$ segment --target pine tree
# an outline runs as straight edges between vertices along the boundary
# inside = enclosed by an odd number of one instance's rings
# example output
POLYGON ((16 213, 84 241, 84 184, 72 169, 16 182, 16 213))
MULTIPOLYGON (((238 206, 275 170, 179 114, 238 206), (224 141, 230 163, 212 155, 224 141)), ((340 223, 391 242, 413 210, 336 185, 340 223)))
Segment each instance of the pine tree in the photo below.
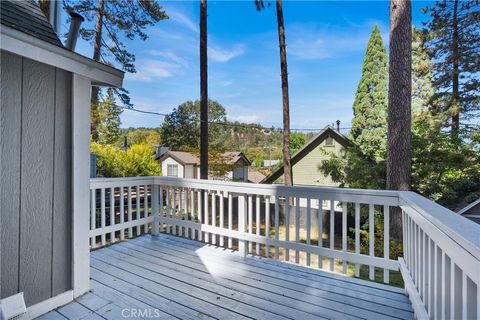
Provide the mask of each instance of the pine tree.
POLYGON ((425 44, 425 36, 423 31, 413 27, 412 36, 412 113, 412 117, 414 122, 418 119, 428 116, 433 108, 432 106, 433 98, 435 91, 433 83, 432 62, 429 56, 427 48, 425 44))
POLYGON ((461 121, 464 125, 468 124, 468 120, 477 115, 480 110, 480 79, 478 75, 480 71, 480 1, 476 0, 468 1, 453 0, 455 1, 438 1, 428 9, 432 18, 425 26, 431 38, 427 44, 434 62, 434 75, 436 90, 437 112, 444 112, 451 118, 451 132, 454 139, 458 138, 461 121))
POLYGON ((357 90, 353 107, 354 115, 350 135, 353 141, 361 150, 365 155, 374 160, 379 161, 385 159, 386 145, 386 121, 388 85, 388 64, 387 53, 379 29, 376 25, 372 32, 367 48, 362 69, 362 75, 357 90))
POLYGON ((99 141, 102 144, 113 144, 117 142, 120 135, 120 131, 119 127, 121 123, 120 116, 122 112, 122 107, 117 105, 114 93, 111 88, 107 90, 107 95, 99 105, 99 118, 101 119, 98 127, 99 141))
MULTIPOLYGON (((146 27, 153 25, 159 21, 168 18, 161 5, 156 1, 145 0, 135 1, 100 0, 96 1, 90 0, 65 0, 64 3, 67 11, 73 11, 82 15, 87 21, 80 30, 80 36, 85 40, 93 43, 93 60, 112 65, 114 60, 126 72, 135 73, 135 55, 128 50, 124 40, 132 40, 137 37, 144 41, 149 37, 145 32, 146 27)), ((100 121, 98 108, 101 94, 99 87, 93 86, 91 97, 91 128, 93 140, 98 141, 98 126, 100 121)), ((124 106, 131 107, 129 92, 123 88, 114 88, 114 92, 124 106)))

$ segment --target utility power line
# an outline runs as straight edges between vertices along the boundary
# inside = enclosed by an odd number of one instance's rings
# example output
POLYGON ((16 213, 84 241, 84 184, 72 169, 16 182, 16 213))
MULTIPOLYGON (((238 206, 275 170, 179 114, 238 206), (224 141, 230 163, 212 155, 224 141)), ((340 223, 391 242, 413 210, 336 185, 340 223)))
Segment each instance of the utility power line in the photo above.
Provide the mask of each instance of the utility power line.
MULTIPOLYGON (((283 128, 275 127, 274 126, 270 127, 266 127, 259 124, 243 124, 230 122, 208 121, 209 124, 216 125, 220 125, 234 127, 238 127, 248 129, 259 129, 268 130, 283 131, 283 128)), ((129 108, 121 107, 125 110, 133 111, 139 113, 155 115, 164 117, 170 114, 152 111, 148 111, 135 108, 129 108)), ((291 128, 290 131, 304 131, 317 132, 322 130, 324 128, 291 128)), ((351 127, 342 127, 339 129, 344 130, 352 129, 351 127)), ((202 121, 199 119, 194 120, 199 123, 202 121)))

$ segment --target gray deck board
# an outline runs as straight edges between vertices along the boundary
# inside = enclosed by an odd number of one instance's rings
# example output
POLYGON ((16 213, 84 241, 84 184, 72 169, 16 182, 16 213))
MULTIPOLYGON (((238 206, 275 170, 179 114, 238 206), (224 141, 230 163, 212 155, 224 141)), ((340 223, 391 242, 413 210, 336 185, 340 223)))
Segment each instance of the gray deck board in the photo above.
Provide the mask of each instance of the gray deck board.
POLYGON ((172 319, 332 319, 413 319, 412 306, 402 290, 385 285, 264 259, 254 258, 241 259, 236 252, 182 238, 162 234, 158 236, 143 236, 91 252, 91 291, 70 304, 44 315, 41 319, 122 319, 122 310, 149 310, 150 314, 139 318, 172 319))

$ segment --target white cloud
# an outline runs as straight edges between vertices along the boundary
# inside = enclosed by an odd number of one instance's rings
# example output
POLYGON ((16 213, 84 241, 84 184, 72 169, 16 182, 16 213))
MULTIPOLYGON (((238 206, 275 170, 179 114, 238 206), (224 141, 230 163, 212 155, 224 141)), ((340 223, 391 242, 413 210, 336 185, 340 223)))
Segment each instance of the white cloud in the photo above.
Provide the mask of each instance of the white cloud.
MULTIPOLYGON (((358 32, 352 32, 351 28, 345 29, 343 28, 339 29, 335 27, 321 26, 310 24, 294 24, 287 26, 290 42, 287 41, 287 48, 288 54, 304 60, 317 60, 331 58, 343 54, 348 54, 355 51, 365 51, 373 26, 373 22, 369 22, 357 27, 358 32)), ((385 45, 385 40, 389 40, 384 38, 385 45)))
POLYGON ((164 58, 164 59, 169 60, 185 68, 189 68, 189 64, 187 60, 183 58, 171 51, 152 50, 148 50, 147 53, 152 56, 164 58))
POLYGON ((171 77, 179 71, 179 66, 176 64, 164 61, 154 60, 143 60, 138 63, 137 68, 137 72, 132 74, 127 72, 126 79, 146 82, 150 82, 161 79, 171 77))
POLYGON ((218 46, 209 46, 208 49, 208 58, 213 61, 220 62, 227 62, 232 59, 244 54, 245 50, 245 46, 243 45, 237 45, 230 49, 225 49, 221 48, 218 46))
POLYGON ((170 20, 177 23, 182 25, 188 29, 195 33, 199 33, 199 27, 191 18, 186 15, 185 14, 173 9, 170 9, 166 12, 168 12, 169 20, 170 20))

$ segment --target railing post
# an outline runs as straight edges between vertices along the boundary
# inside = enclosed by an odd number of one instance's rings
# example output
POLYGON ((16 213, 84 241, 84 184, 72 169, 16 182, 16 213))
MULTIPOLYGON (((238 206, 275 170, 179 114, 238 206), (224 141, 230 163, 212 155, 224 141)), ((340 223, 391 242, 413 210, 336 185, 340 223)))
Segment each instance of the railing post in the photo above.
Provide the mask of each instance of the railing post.
MULTIPOLYGON (((239 234, 244 235, 246 230, 247 210, 245 194, 244 196, 243 194, 238 196, 238 222, 239 234)), ((238 247, 239 253, 242 258, 246 258, 247 254, 247 250, 246 241, 242 239, 238 239, 238 247)))
POLYGON ((159 231, 159 215, 158 196, 159 190, 158 185, 154 184, 153 183, 151 188, 152 192, 151 198, 152 212, 153 217, 152 228, 152 235, 158 235, 159 231))

